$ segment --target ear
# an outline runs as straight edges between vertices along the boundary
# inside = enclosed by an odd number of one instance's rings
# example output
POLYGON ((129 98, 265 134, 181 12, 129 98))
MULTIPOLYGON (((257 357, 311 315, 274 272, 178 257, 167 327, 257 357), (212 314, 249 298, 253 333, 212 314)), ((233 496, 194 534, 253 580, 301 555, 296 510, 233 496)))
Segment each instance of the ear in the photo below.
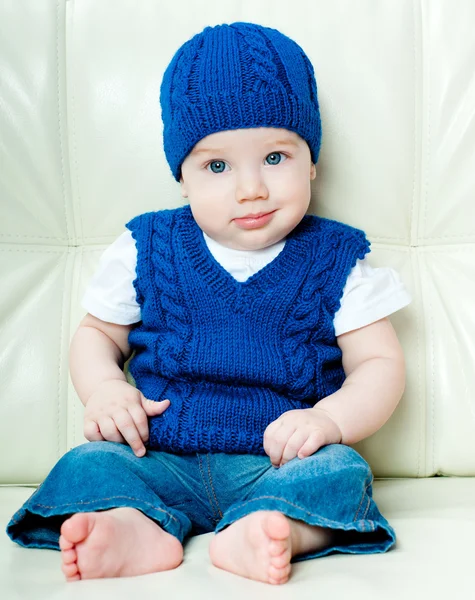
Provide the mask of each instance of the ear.
POLYGON ((180 177, 181 193, 182 197, 187 198, 188 196, 188 194, 186 186, 184 181, 183 176, 180 177))
POLYGON ((311 163, 310 174, 310 179, 313 180, 316 178, 316 167, 314 163, 311 163))

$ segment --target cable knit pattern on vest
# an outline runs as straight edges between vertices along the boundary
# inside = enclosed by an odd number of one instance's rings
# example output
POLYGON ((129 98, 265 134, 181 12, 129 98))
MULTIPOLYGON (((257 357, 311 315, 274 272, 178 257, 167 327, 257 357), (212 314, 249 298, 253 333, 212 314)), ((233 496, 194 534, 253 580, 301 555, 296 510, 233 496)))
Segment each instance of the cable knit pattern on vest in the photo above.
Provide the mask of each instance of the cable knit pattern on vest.
POLYGON ((369 243, 363 232, 342 223, 308 215, 289 235, 283 250, 274 260, 244 282, 238 282, 216 262, 188 207, 140 215, 127 224, 137 244, 137 277, 134 283, 142 313, 142 322, 130 332, 129 341, 135 352, 129 367, 138 387, 147 398, 158 400, 169 398, 171 403, 166 412, 150 421, 150 446, 175 453, 216 452, 264 454, 263 433, 268 424, 288 410, 307 408, 340 388, 344 380, 340 351, 335 338, 333 322, 348 275, 357 260, 369 252, 369 243))

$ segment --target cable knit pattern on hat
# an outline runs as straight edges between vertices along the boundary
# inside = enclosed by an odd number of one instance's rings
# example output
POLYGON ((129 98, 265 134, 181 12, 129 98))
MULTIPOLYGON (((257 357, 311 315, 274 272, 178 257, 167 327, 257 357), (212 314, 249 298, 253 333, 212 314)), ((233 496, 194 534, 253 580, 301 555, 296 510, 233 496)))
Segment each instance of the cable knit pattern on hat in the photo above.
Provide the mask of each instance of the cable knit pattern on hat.
POLYGON ((183 44, 174 55, 164 74, 160 90, 160 100, 162 111, 164 151, 174 177, 179 182, 182 162, 201 138, 220 131, 256 127, 286 128, 299 134, 308 144, 312 162, 317 163, 321 141, 321 123, 314 70, 307 56, 297 43, 277 30, 252 23, 237 22, 208 27, 183 44))
POLYGON ((340 302, 346 280, 357 259, 369 252, 369 243, 363 232, 338 222, 308 215, 288 236, 284 248, 274 260, 244 282, 238 282, 215 261, 188 207, 140 215, 127 224, 137 244, 137 277, 134 283, 141 308, 142 321, 128 336, 135 353, 129 367, 138 387, 148 399, 160 400, 169 397, 171 404, 164 414, 150 420, 150 446, 175 453, 214 452, 263 454, 263 433, 268 424, 288 410, 306 408, 340 388, 344 380, 340 351, 335 338, 333 319, 340 302))
POLYGON ((264 83, 269 87, 276 86, 282 86, 281 82, 277 79, 277 67, 273 60, 273 56, 262 35, 254 26, 250 27, 240 23, 240 27, 234 27, 240 36, 244 37, 243 43, 247 44, 247 48, 250 66, 255 75, 254 83, 252 89, 256 93, 260 92, 264 83))

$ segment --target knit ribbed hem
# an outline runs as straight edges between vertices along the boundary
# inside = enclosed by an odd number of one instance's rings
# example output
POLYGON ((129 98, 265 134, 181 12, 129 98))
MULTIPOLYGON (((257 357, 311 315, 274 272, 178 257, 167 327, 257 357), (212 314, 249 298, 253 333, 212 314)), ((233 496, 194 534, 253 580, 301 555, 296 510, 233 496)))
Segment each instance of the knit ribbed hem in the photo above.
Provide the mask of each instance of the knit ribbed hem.
POLYGON ((205 383, 184 385, 174 382, 167 388, 167 396, 170 400, 170 406, 163 414, 150 420, 149 446, 154 449, 180 454, 199 452, 264 455, 263 440, 266 427, 287 411, 310 408, 311 404, 302 401, 289 399, 266 388, 236 387, 205 383))
POLYGON ((251 128, 269 127, 287 129, 296 133, 308 143, 313 164, 317 162, 321 143, 321 129, 318 113, 313 106, 302 102, 296 97, 289 95, 283 90, 266 88, 257 92, 245 92, 238 97, 231 94, 221 95, 217 92, 212 96, 201 98, 199 104, 188 103, 183 106, 181 111, 176 116, 176 121, 172 122, 170 129, 175 134, 174 147, 169 149, 169 162, 176 181, 180 180, 181 166, 186 157, 200 140, 207 136, 221 131, 251 128), (175 147, 180 153, 172 154, 175 147), (213 116, 212 123, 208 117, 213 116))
POLYGON ((274 287, 278 287, 285 278, 296 271, 302 265, 302 256, 308 256, 312 249, 312 242, 320 227, 320 222, 317 216, 306 215, 295 229, 287 236, 285 246, 276 258, 242 283, 237 281, 224 269, 213 258, 206 244, 202 232, 194 219, 190 207, 184 207, 177 215, 177 224, 183 244, 184 253, 189 259, 197 273, 201 273, 208 285, 238 312, 244 312, 252 309, 252 300, 268 292, 274 287))

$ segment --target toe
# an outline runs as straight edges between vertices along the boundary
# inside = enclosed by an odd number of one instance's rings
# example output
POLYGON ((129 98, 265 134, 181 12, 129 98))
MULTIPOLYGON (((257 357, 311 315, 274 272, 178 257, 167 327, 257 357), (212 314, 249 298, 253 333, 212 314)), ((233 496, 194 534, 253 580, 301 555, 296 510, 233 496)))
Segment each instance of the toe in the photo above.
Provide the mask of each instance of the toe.
POLYGON ((64 565, 70 564, 77 561, 77 553, 75 549, 68 549, 70 550, 66 550, 62 551, 62 560, 64 565))
POLYGON ((290 565, 288 565, 282 569, 278 569, 278 568, 271 565, 269 568, 269 578, 278 580, 289 576, 290 574, 290 565))
POLYGON ((78 568, 76 563, 73 563, 69 564, 64 564, 60 567, 63 573, 67 579, 74 577, 79 576, 78 568))
POLYGON ((95 522, 95 513, 76 513, 62 524, 61 529, 61 534, 65 539, 74 544, 76 544, 86 539, 92 530, 95 522))
POLYGON ((272 578, 269 579, 268 583, 275 585, 280 585, 285 584, 288 580, 290 578, 286 577, 285 578, 277 580, 272 578))
POLYGON ((283 540, 272 540, 269 544, 269 553, 271 557, 275 557, 279 556, 287 550, 289 546, 289 539, 283 540))
POLYGON ((290 524, 287 518, 282 513, 271 511, 267 516, 267 518, 264 522, 263 526, 266 533, 271 539, 277 541, 281 541, 285 540, 289 538, 291 532, 290 528, 290 524))
POLYGON ((74 543, 62 535, 60 535, 59 541, 59 545, 61 550, 68 550, 74 547, 74 543))
POLYGON ((291 553, 288 549, 281 554, 279 556, 271 557, 271 565, 277 569, 282 569, 286 567, 290 564, 291 557, 291 553))
POLYGON ((290 564, 283 568, 277 568, 271 565, 268 572, 269 576, 269 580, 275 582, 282 583, 288 580, 290 574, 291 568, 290 564))

